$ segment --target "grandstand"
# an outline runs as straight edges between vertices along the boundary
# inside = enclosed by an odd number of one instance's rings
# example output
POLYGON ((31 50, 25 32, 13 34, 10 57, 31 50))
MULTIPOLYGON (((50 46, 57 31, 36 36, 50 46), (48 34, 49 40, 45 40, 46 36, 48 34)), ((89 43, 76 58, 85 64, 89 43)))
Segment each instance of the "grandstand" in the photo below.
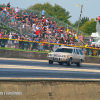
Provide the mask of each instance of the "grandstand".
MULTIPOLYGON (((86 44, 85 43, 81 41, 80 40, 75 38, 76 34, 77 35, 75 31, 77 31, 78 30, 65 23, 47 14, 43 17, 42 18, 41 12, 37 11, 33 11, 27 10, 27 11, 24 9, 19 9, 20 12, 18 13, 15 12, 15 10, 12 12, 13 11, 8 12, 4 10, 3 9, 0 13, 0 23, 1 27, 4 26, 7 28, 11 28, 10 29, 11 32, 16 34, 21 37, 22 37, 26 40, 30 38, 34 39, 33 40, 37 38, 38 37, 40 42, 41 38, 42 39, 46 41, 46 42, 50 42, 52 38, 54 43, 58 43, 72 45, 77 45, 81 46, 86 44), (69 31, 67 33, 67 29, 68 27, 69 31), (23 13, 24 15, 21 14, 23 13), (26 14, 27 12, 27 16, 26 14), (73 29, 74 31, 72 31, 73 29)), ((17 8, 11 7, 14 9, 16 9, 17 8)), ((7 34, 9 38, 9 34, 7 31, 8 34, 7 34)), ((82 34, 82 32, 78 32, 81 34, 82 34)), ((83 34, 85 35, 84 32, 83 34)), ((3 34, 2 36, 4 36, 3 34)))

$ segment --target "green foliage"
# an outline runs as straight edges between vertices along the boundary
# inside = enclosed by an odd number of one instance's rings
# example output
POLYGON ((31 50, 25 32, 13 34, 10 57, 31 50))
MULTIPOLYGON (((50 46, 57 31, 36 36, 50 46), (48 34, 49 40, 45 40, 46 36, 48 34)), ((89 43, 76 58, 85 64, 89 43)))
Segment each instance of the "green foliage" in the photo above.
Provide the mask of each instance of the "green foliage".
MULTIPOLYGON (((89 21, 89 18, 87 17, 83 17, 80 21, 79 28, 80 27, 86 22, 89 21)), ((79 22, 79 21, 76 21, 73 25, 73 27, 77 27, 79 22)))
POLYGON ((83 26, 80 27, 80 30, 88 34, 89 35, 91 35, 92 32, 96 32, 96 23, 95 19, 92 18, 91 20, 84 23, 83 26))
POLYGON ((38 3, 33 6, 31 6, 27 9, 30 10, 36 10, 41 11, 42 8, 43 10, 43 5, 39 3, 38 3))
POLYGON ((56 4, 54 5, 56 6, 53 6, 49 3, 48 2, 43 4, 38 3, 33 6, 31 6, 27 9, 29 10, 33 10, 42 11, 44 8, 46 11, 46 13, 62 21, 63 21, 68 24, 71 24, 69 20, 68 19, 72 16, 68 15, 71 13, 65 10, 67 9, 65 9, 60 6, 56 4))
POLYGON ((0 3, 0 7, 6 7, 6 5, 5 4, 1 5, 0 3))

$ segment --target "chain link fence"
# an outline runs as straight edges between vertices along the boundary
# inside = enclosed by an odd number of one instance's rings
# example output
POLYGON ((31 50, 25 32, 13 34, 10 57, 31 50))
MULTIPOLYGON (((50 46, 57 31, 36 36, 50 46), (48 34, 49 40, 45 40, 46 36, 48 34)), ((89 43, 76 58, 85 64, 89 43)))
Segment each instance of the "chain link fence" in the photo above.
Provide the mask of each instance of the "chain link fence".
MULTIPOLYGON (((15 19, 15 23, 13 23, 17 25, 11 25, 11 21, 13 18, 14 17, 6 16, 5 18, 1 19, 1 23, 3 23, 12 29, 16 30, 18 33, 25 34, 29 34, 27 33, 32 31, 32 28, 29 26, 25 26, 25 23, 21 23, 20 21, 16 20, 15 19), (24 29, 23 27, 24 25, 24 29)), ((63 26, 65 29, 66 31, 66 28, 69 28, 69 30, 75 30, 77 32, 78 29, 74 27, 71 27, 73 26, 66 24, 68 23, 63 23, 65 22, 58 20, 60 19, 56 19, 58 18, 56 17, 51 16, 46 13, 46 15, 45 13, 46 18, 50 18, 51 21, 55 21, 58 27, 63 26)), ((42 14, 42 12, 40 11, 33 10, 23 9, 19 8, 20 11, 19 14, 21 17, 22 15, 23 10, 25 10, 29 15, 32 11, 36 16, 37 14, 38 18, 41 18, 42 14)), ((79 31, 79 34, 83 34, 83 36, 87 36, 87 34, 81 31, 79 31)), ((16 8, 12 7, 10 8, 14 8, 14 9, 16 8)))
POLYGON ((95 56, 100 56, 100 48, 94 48, 90 47, 78 46, 73 45, 59 44, 55 43, 43 42, 43 40, 37 42, 35 41, 24 40, 12 39, 6 39, 8 38, 5 39, 1 38, 0 41, 0 47, 6 48, 10 48, 21 49, 25 50, 40 51, 55 51, 58 47, 63 46, 78 47, 82 49, 84 54, 86 55, 95 56))

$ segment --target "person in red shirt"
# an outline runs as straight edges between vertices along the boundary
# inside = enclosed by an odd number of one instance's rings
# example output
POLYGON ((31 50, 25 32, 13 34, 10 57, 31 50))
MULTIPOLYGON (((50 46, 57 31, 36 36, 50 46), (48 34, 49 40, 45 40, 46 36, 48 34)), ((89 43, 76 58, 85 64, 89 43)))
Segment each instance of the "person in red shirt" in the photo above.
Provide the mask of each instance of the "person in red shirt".
POLYGON ((36 30, 36 34, 38 37, 38 30, 36 30))
POLYGON ((39 29, 37 30, 36 28, 36 32, 37 38, 39 36, 40 38, 41 34, 41 30, 39 29))
POLYGON ((41 30, 39 28, 38 33, 39 37, 41 37, 41 30))
POLYGON ((43 48, 45 52, 45 42, 47 41, 43 40, 44 44, 43 42, 43 48))
POLYGON ((100 14, 97 18, 97 19, 100 25, 100 14))

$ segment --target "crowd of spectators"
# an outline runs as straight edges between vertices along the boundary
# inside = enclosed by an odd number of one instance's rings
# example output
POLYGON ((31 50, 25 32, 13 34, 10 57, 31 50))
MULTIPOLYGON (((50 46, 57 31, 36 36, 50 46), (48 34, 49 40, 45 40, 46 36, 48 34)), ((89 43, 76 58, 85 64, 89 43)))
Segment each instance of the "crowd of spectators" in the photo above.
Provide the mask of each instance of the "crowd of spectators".
MULTIPOLYGON (((41 18, 38 18, 38 15, 34 15, 36 14, 33 12, 28 13, 27 11, 23 10, 21 16, 19 13, 20 11, 18 7, 10 9, 10 1, 7 5, 7 7, 2 7, 0 13, 0 17, 5 20, 6 20, 6 16, 7 17, 8 23, 14 27, 18 27, 16 28, 20 29, 20 33, 22 30, 25 30, 24 33, 21 34, 14 33, 12 32, 8 34, 2 30, 1 30, 0 34, 0 38, 4 37, 8 38, 7 37, 11 39, 25 40, 32 41, 36 41, 52 43, 63 44, 72 45, 76 45, 76 41, 75 43, 76 40, 78 44, 81 41, 83 41, 83 36, 81 35, 79 36, 78 37, 76 32, 72 30, 72 31, 67 28, 66 29, 63 27, 58 27, 55 21, 51 21, 50 18, 46 18, 45 15, 46 12, 44 8, 41 12, 41 18), (27 32, 27 34, 25 34, 26 30, 27 32)), ((50 45, 50 49, 52 50, 52 45, 50 45)), ((31 48, 32 50, 32 46, 30 46, 31 48)), ((36 47, 37 46, 33 47, 36 48, 36 47)), ((43 45, 45 45, 44 43, 43 45)))

